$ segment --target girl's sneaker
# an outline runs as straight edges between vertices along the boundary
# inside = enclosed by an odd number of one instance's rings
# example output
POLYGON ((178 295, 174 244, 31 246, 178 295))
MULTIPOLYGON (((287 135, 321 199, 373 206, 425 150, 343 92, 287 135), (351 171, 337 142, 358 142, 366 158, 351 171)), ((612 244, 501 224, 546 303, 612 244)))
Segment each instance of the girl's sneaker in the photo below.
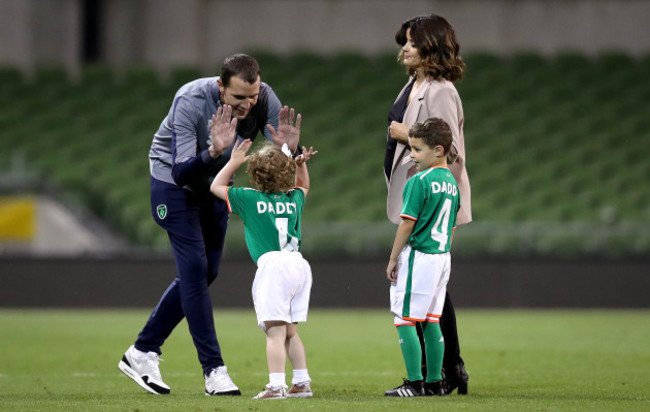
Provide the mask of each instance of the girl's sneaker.
POLYGON ((287 397, 292 398, 313 398, 313 393, 309 382, 303 382, 305 383, 293 384, 287 393, 287 397))
POLYGON ((273 388, 267 385, 264 390, 254 397, 253 399, 263 399, 267 400, 278 399, 287 399, 287 392, 286 388, 281 386, 276 388, 273 388))

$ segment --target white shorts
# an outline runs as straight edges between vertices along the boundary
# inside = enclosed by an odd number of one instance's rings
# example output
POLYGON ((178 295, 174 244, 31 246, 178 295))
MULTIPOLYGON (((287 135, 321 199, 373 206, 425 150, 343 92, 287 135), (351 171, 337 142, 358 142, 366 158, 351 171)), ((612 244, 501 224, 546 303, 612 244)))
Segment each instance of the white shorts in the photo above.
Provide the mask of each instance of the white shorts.
POLYGON ((265 332, 264 321, 283 321, 289 323, 305 322, 307 318, 312 281, 312 275, 310 265, 299 252, 285 252, 275 251, 266 253, 259 258, 257 263, 258 267, 252 287, 252 294, 259 327, 265 332))
POLYGON ((446 289, 450 274, 451 262, 450 253, 432 254, 424 253, 413 249, 407 245, 401 253, 398 260, 398 273, 397 282, 391 283, 390 292, 391 311, 395 316, 395 325, 414 324, 413 322, 420 322, 424 321, 437 323, 442 313, 446 293, 446 289))

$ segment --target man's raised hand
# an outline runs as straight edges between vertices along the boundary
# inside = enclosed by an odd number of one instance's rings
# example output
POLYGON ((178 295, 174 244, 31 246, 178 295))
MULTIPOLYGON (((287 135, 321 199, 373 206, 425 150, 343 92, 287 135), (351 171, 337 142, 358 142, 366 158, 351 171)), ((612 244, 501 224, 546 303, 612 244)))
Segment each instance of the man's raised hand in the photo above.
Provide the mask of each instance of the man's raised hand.
POLYGON ((215 159, 224 151, 231 146, 235 138, 237 119, 232 117, 232 107, 229 105, 225 105, 218 108, 217 113, 212 115, 212 122, 210 136, 212 144, 208 149, 211 157, 215 159))
POLYGON ((272 136, 272 141, 279 146, 282 146, 286 142, 292 153, 295 153, 298 147, 300 134, 301 114, 296 115, 294 124, 294 117, 295 113, 294 109, 287 106, 284 106, 279 112, 279 122, 277 131, 271 124, 266 124, 272 136))

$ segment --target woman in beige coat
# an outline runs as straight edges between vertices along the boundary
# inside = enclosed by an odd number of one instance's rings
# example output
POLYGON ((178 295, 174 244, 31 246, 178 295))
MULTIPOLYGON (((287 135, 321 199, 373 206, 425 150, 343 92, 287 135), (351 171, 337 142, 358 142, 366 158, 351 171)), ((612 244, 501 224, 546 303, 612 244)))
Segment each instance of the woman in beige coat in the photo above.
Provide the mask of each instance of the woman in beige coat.
MULTIPOLYGON (((409 155, 408 132, 410 127, 431 117, 437 117, 446 121, 452 130, 453 140, 452 150, 448 160, 449 167, 460 189, 461 205, 457 219, 458 226, 471 221, 471 196, 469 180, 465 166, 465 151, 463 131, 464 116, 461 100, 453 82, 461 79, 465 66, 459 55, 459 46, 452 26, 442 17, 434 15, 416 17, 403 23, 395 36, 396 42, 402 47, 397 60, 407 68, 409 80, 399 94, 389 113, 388 120, 389 124, 384 169, 388 189, 387 212, 390 221, 399 225, 402 205, 402 193, 407 180, 418 171, 409 155)), ((459 394, 466 394, 468 377, 460 353, 454 308, 447 292, 441 322, 441 327, 445 341, 445 355, 443 363, 448 393, 457 388, 459 394)))

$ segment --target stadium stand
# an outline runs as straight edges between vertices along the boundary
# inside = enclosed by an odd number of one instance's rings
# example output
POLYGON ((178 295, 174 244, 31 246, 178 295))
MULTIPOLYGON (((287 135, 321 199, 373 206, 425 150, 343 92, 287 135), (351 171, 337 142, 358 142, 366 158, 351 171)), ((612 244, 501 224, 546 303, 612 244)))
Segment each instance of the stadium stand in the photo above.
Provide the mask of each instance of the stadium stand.
MULTIPOLYGON (((507 57, 478 53, 466 56, 468 70, 458 87, 466 113, 465 132, 475 220, 458 239, 458 248, 465 254, 578 254, 582 253, 639 254, 650 252, 650 164, 647 160, 650 131, 647 103, 650 99, 650 56, 638 60, 614 51, 594 58, 569 52, 550 57, 524 52, 507 57)), ((8 166, 13 155, 25 157, 27 166, 122 231, 134 244, 161 249, 168 247, 165 235, 150 218, 147 153, 152 136, 169 107, 173 93, 182 83, 201 76, 201 70, 182 66, 162 76, 145 67, 136 67, 119 73, 99 64, 85 67, 79 80, 73 81, 60 69, 43 67, 29 77, 12 68, 0 68, 0 164, 8 166)), ((303 51, 284 56, 252 51, 261 63, 263 80, 271 85, 283 102, 303 113, 302 144, 315 146, 320 152, 310 166, 313 184, 305 216, 307 236, 312 236, 311 250, 343 250, 354 253, 388 247, 395 230, 385 219, 385 184, 382 173, 387 111, 407 77, 393 55, 365 56, 347 53, 322 56, 303 51)), ((239 231, 231 243, 237 249, 243 237, 239 231)), ((237 184, 248 184, 247 178, 241 175, 237 184)))

